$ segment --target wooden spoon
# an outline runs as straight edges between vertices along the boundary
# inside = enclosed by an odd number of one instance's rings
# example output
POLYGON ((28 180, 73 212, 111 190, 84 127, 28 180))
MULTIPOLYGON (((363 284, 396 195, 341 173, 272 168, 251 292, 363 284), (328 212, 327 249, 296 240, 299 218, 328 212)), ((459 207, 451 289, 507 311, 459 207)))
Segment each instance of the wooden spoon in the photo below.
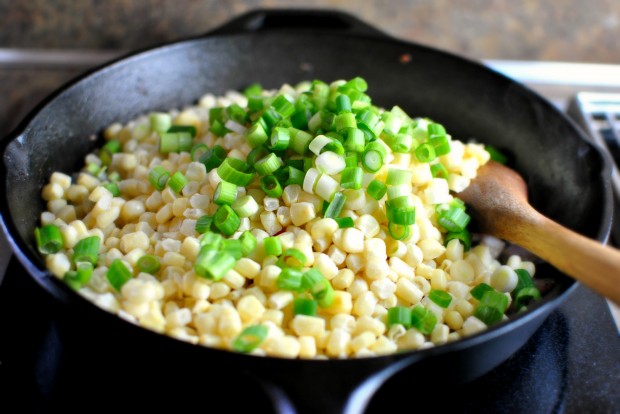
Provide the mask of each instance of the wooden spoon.
POLYGON ((561 271, 586 285, 620 305, 620 250, 605 246, 564 227, 539 213, 528 202, 526 184, 518 173, 498 163, 491 161, 482 167, 468 188, 458 194, 460 198, 472 207, 481 232, 495 236, 522 247, 551 264, 561 271))

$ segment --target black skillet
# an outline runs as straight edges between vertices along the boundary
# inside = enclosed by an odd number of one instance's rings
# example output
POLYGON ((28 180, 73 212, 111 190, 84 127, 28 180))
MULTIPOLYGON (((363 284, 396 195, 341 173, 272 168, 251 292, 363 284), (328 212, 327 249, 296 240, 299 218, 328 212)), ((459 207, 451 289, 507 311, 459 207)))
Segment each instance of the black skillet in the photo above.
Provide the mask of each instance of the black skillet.
MULTIPOLYGON (((361 412, 374 391, 388 378, 397 372, 419 391, 426 384, 455 384, 469 381, 491 370, 519 349, 577 284, 548 266, 540 265, 537 276, 554 279, 554 286, 541 302, 526 312, 477 335, 452 343, 424 350, 364 359, 313 361, 255 357, 194 346, 139 328, 93 306, 47 273, 43 261, 34 248, 33 232, 43 207, 39 191, 54 170, 70 173, 80 167, 84 156, 98 143, 94 137, 112 122, 124 122, 149 111, 175 109, 195 102, 205 92, 220 94, 258 81, 267 88, 312 79, 332 80, 363 76, 368 82, 375 105, 385 106, 399 105, 412 115, 426 116, 444 124, 454 137, 463 140, 474 138, 509 153, 513 167, 526 176, 533 205, 545 215, 600 242, 608 238, 612 212, 609 166, 605 157, 571 121, 542 98, 521 85, 477 63, 427 47, 394 39, 346 14, 328 11, 291 11, 270 10, 247 13, 207 35, 132 54, 96 70, 67 85, 46 100, 3 142, 0 185, 2 225, 16 256, 33 279, 54 298, 62 335, 73 340, 72 352, 83 352, 85 371, 118 364, 120 375, 153 384, 155 395, 170 374, 177 381, 198 381, 205 376, 222 376, 222 386, 229 386, 237 374, 248 373, 262 383, 279 411, 320 412, 361 412)), ((204 393, 217 395, 217 387, 204 393)))

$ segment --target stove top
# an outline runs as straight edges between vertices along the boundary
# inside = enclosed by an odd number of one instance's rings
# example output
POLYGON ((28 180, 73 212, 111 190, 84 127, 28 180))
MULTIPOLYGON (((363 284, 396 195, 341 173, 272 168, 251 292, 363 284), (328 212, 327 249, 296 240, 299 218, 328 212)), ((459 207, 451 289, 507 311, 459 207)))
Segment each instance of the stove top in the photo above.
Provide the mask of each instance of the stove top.
MULTIPOLYGON (((15 259, 11 259, 7 244, 0 235, 0 375, 0 413, 17 402, 22 412, 47 412, 84 410, 107 411, 120 409, 119 400, 108 396, 121 395, 129 401, 122 409, 205 409, 212 394, 217 393, 219 400, 230 401, 230 412, 254 411, 269 412, 274 410, 266 396, 251 378, 233 378, 236 387, 226 387, 223 377, 206 375, 198 382, 191 384, 169 378, 159 378, 155 381, 142 381, 145 376, 127 377, 100 365, 91 370, 87 356, 68 351, 48 310, 52 301, 28 276, 15 259), (243 390, 244 398, 239 398, 239 390, 243 390), (107 378, 116 378, 113 384, 107 378)), ((523 348, 494 370, 472 382, 447 389, 441 384, 430 384, 424 389, 410 390, 405 373, 398 374, 386 382, 372 398, 366 412, 376 413, 407 406, 402 397, 416 391, 421 395, 410 402, 415 409, 460 413, 609 413, 620 412, 620 394, 616 391, 620 380, 620 342, 616 323, 605 300, 585 287, 580 286, 545 322, 523 348)), ((70 60, 73 55, 61 54, 64 65, 55 60, 55 55, 28 55, 22 60, 3 64, 3 53, 0 49, 0 93, 8 99, 0 100, 0 136, 11 130, 40 99, 96 62, 97 54, 87 54, 88 59, 82 63, 70 60)), ((575 94, 584 89, 607 93, 603 84, 580 82, 575 77, 563 83, 535 78, 545 70, 533 72, 523 63, 492 61, 488 65, 525 82, 571 115, 594 135, 601 130, 592 127, 583 96, 575 94)), ((605 119, 614 132, 619 118, 610 117, 607 109, 605 119)), ((603 76, 609 67, 588 68, 590 75, 597 68, 603 76)), ((620 83, 614 86, 614 92, 620 92, 620 83)), ((111 54, 101 55, 108 60, 111 54)))

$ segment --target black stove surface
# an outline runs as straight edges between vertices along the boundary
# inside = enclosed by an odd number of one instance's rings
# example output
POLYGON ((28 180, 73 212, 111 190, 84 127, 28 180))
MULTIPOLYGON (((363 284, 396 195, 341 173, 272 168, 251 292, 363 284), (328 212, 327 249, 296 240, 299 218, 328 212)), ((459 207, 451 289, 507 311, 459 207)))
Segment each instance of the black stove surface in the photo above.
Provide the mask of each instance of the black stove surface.
MULTIPOLYGON (((273 412, 273 406, 258 385, 248 378, 238 378, 226 379, 211 372, 190 381, 175 378, 143 378, 140 373, 125 369, 122 374, 114 367, 90 369, 89 358, 67 352, 49 312, 51 299, 31 280, 14 258, 0 287, 0 413, 16 403, 20 413, 41 412, 124 412, 130 408, 151 409, 159 412, 163 409, 204 410, 215 408, 214 401, 222 401, 229 407, 228 412, 273 412)), ((461 413, 620 413, 620 340, 606 301, 583 286, 579 286, 557 311, 552 314, 522 349, 494 370, 472 382, 448 388, 441 384, 430 384, 424 389, 409 389, 406 372, 397 375, 385 383, 371 400, 366 413, 382 413, 389 409, 401 409, 461 413)))

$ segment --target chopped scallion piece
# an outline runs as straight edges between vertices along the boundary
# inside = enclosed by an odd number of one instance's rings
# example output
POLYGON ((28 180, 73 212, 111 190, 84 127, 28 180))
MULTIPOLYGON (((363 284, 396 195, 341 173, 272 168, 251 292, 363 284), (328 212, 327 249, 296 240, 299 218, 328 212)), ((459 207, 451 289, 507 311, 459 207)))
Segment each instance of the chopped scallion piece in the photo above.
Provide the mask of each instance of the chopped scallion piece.
POLYGON ((196 127, 192 125, 173 125, 165 132, 172 133, 182 133, 189 134, 192 138, 196 136, 197 130, 196 132, 196 127))
POLYGON ((263 246, 265 255, 270 256, 279 256, 283 253, 281 239, 275 235, 270 237, 266 237, 263 241, 263 246))
POLYGON ((75 244, 74 248, 74 252, 72 258, 73 263, 82 262, 89 262, 96 266, 98 259, 100 244, 100 238, 97 236, 91 236, 82 239, 75 244))
POLYGON ((195 229, 197 233, 202 234, 210 230, 213 222, 213 216, 207 215, 203 215, 205 216, 202 216, 197 220, 195 225, 195 229))
POLYGON ((161 165, 156 165, 158 166, 153 167, 149 173, 148 178, 149 181, 154 188, 160 191, 164 189, 170 177, 170 173, 161 165))
POLYGON ((461 232, 465 229, 471 218, 463 209, 452 205, 449 209, 441 212, 438 219, 438 223, 444 228, 450 232, 457 233, 461 232))
POLYGON ((493 290, 488 290, 483 294, 478 306, 475 311, 474 315, 483 322, 488 325, 490 325, 501 321, 508 306, 508 297, 503 293, 493 290))
POLYGON ((237 186, 229 182, 222 180, 218 184, 214 193, 213 198, 213 203, 220 205, 231 205, 235 201, 237 194, 237 186))
POLYGON ((273 173, 281 167, 283 166, 283 164, 279 157, 274 153, 270 153, 263 157, 254 163, 254 167, 259 174, 265 176, 273 173))
POLYGON ((213 169, 219 167, 226 158, 226 152, 223 147, 219 145, 215 145, 215 146, 206 151, 200 158, 199 161, 205 165, 207 173, 213 169))
POLYGON ((422 334, 429 335, 431 334, 437 323, 437 318, 435 314, 430 310, 426 308, 423 305, 419 304, 412 309, 412 319, 411 325, 420 331, 422 334))
POLYGON ((283 190, 278 180, 275 176, 271 175, 267 175, 261 178, 261 187, 267 196, 277 198, 281 196, 283 192, 283 190))
POLYGON ((221 231, 223 235, 230 236, 236 232, 240 225, 240 219, 237 215, 232 209, 229 205, 222 205, 215 214, 214 219, 214 226, 221 231))
POLYGON ((317 312, 317 301, 312 299, 304 298, 295 298, 293 304, 293 315, 297 315, 316 316, 317 312))
POLYGON ((276 284, 279 289, 286 290, 296 291, 300 289, 302 281, 303 273, 299 270, 287 267, 284 267, 278 277, 276 284))
MULTIPOLYGON (((362 168, 355 166, 351 167, 347 167, 342 171, 340 184, 342 188, 349 189, 358 189, 362 188, 363 172, 362 168)), ((357 157, 356 159, 356 165, 357 163, 357 157)))
POLYGON ((171 177, 168 183, 169 186, 175 193, 180 194, 184 187, 187 185, 188 181, 186 177, 179 171, 176 171, 171 177))
POLYGON ((241 187, 245 187, 251 182, 254 177, 254 174, 249 173, 238 170, 235 166, 240 166, 239 162, 244 162, 233 158, 226 158, 217 169, 217 172, 221 179, 223 180, 241 187))
POLYGON ((231 206, 238 216, 242 218, 246 217, 250 217, 258 212, 260 208, 258 204, 252 196, 248 195, 244 195, 233 202, 231 206))
POLYGON ((245 328, 232 342, 232 347, 234 351, 245 353, 251 352, 259 346, 260 346, 267 336, 268 332, 268 328, 263 325, 255 325, 245 328))
POLYGON ((445 244, 447 245, 448 242, 453 239, 458 239, 463 245, 465 251, 469 251, 471 247, 472 239, 471 233, 466 229, 462 230, 464 231, 458 232, 448 232, 445 236, 445 244))
POLYGON ((158 257, 153 255, 144 255, 138 259, 137 263, 138 271, 150 274, 154 274, 158 272, 160 268, 160 261, 158 257))
POLYGON ((383 183, 375 179, 373 179, 369 184, 366 190, 369 195, 375 200, 379 200, 384 197, 387 191, 387 186, 383 183))
POLYGON ((494 161, 502 164, 506 164, 508 161, 508 157, 502 153, 497 149, 494 147, 489 145, 485 145, 485 149, 490 155, 490 159, 494 161))
POLYGON ((115 259, 111 264, 106 274, 106 278, 112 287, 116 290, 120 292, 123 285, 133 277, 132 273, 123 262, 121 259, 115 259))
POLYGON ((53 254, 58 252, 64 245, 62 234, 58 226, 52 224, 48 224, 34 230, 38 249, 41 254, 53 254))
POLYGON ((450 304, 452 300, 452 296, 448 292, 440 290, 434 289, 430 291, 428 296, 431 301, 443 308, 447 308, 450 304))
POLYGON ((333 219, 338 223, 339 228, 347 228, 354 227, 354 220, 350 217, 341 217, 333 219))
POLYGON ((387 327, 389 328, 394 325, 398 324, 403 325, 407 329, 411 328, 412 317, 412 313, 410 308, 403 306, 395 306, 388 309, 387 316, 387 327))
POLYGON ((247 256, 251 254, 256 248, 257 244, 257 240, 255 236, 251 232, 246 230, 242 234, 239 239, 241 245, 241 249, 243 256, 247 256))
POLYGON ((334 196, 328 207, 325 212, 324 216, 327 218, 333 218, 331 219, 337 218, 340 214, 346 202, 346 197, 343 193, 338 192, 334 196))
POLYGON ((423 143, 418 146, 415 150, 416 157, 419 161, 423 163, 427 163, 433 161, 436 157, 435 148, 429 143, 423 143))

